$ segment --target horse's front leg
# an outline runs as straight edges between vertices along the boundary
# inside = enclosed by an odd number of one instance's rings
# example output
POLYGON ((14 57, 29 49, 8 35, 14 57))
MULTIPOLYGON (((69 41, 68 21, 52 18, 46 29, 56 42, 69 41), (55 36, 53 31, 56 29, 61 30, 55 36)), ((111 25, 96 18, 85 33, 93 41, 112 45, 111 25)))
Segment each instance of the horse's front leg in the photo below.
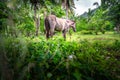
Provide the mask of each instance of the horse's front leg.
POLYGON ((71 41, 71 35, 72 35, 69 29, 68 30, 70 38, 71 41))
POLYGON ((51 28, 50 29, 50 35, 52 38, 54 33, 56 22, 55 24, 54 22, 50 24, 51 28))
POLYGON ((66 30, 63 30, 62 32, 64 39, 65 41, 66 39, 66 30))

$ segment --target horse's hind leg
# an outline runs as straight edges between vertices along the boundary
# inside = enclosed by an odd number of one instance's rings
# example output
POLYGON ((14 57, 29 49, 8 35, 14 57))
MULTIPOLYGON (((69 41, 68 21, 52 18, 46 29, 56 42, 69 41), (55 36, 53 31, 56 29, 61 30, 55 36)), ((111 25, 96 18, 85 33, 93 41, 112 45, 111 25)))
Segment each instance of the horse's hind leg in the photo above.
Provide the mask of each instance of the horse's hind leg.
POLYGON ((46 30, 46 37, 48 40, 49 36, 49 30, 46 30))
POLYGON ((66 30, 63 30, 62 32, 64 39, 65 41, 66 39, 66 30))

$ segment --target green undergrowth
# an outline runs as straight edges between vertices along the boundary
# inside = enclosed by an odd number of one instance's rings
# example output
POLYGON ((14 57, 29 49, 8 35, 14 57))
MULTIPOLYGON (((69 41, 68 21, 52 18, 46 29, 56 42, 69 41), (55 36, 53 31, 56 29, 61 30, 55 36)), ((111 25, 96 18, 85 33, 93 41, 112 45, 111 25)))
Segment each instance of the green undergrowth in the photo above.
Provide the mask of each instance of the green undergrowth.
MULTIPOLYGON (((71 41, 78 42, 83 40, 87 40, 91 42, 98 41, 103 41, 101 42, 106 41, 120 40, 120 34, 116 34, 113 32, 109 32, 111 31, 104 33, 106 34, 98 33, 98 35, 94 34, 82 34, 82 31, 78 31, 80 32, 74 32, 76 33, 72 32, 71 37, 68 32, 66 36, 66 41, 71 42, 71 41)), ((62 39, 63 37, 61 33, 56 33, 53 37, 53 39, 60 39, 58 38, 62 39)), ((41 35, 41 38, 45 38, 45 36, 42 37, 41 35)))
POLYGON ((109 42, 109 39, 104 41, 98 40, 93 40, 92 42, 86 39, 77 41, 73 40, 74 41, 64 41, 63 38, 57 38, 55 37, 51 39, 47 40, 42 37, 30 38, 25 37, 21 37, 15 38, 8 37, 6 38, 1 39, 2 45, 0 47, 4 49, 3 54, 6 55, 8 65, 8 69, 12 70, 11 71, 12 76, 13 80, 61 80, 119 80, 120 78, 120 41, 116 39, 114 40, 110 40, 109 42))

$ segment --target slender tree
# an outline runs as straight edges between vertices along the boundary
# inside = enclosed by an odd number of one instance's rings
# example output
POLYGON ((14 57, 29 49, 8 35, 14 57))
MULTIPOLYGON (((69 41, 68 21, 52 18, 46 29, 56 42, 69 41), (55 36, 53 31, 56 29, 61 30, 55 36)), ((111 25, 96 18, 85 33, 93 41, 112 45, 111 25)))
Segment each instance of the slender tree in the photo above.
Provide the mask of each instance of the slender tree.
POLYGON ((40 8, 38 7, 44 3, 44 0, 30 0, 30 2, 34 10, 34 19, 35 23, 36 31, 35 35, 38 36, 40 23, 40 18, 38 14, 37 16, 37 10, 40 8))
POLYGON ((120 33, 120 22, 119 24, 120 18, 120 0, 101 0, 101 6, 103 10, 106 10, 106 14, 104 15, 108 16, 105 18, 113 22, 116 28, 118 33, 120 33))
POLYGON ((66 17, 68 20, 68 11, 73 9, 74 8, 75 8, 74 0, 62 0, 62 5, 66 12, 66 17))

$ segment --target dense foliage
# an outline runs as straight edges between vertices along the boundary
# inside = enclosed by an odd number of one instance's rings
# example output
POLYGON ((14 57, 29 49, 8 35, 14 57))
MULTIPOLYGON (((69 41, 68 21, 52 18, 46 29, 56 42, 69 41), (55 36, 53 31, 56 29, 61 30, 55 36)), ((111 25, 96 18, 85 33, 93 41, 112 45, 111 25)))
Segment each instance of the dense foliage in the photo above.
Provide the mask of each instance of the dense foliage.
MULTIPOLYGON (((43 38, 42 37, 38 38, 25 38, 23 37, 15 38, 12 37, 4 39, 3 37, 4 47, 4 50, 6 54, 7 54, 5 59, 9 60, 8 61, 9 68, 5 70, 11 70, 12 74, 11 78, 14 80, 14 79, 23 80, 23 79, 28 80, 34 79, 37 80, 46 80, 50 79, 54 80, 58 79, 59 80, 63 79, 76 80, 119 80, 119 76, 120 70, 119 71, 120 63, 119 59, 120 55, 120 48, 119 50, 120 45, 120 41, 116 40, 108 42, 104 41, 105 42, 98 41, 90 42, 86 40, 84 40, 76 42, 67 42, 60 38, 61 39, 56 39, 47 41, 43 38)), ((2 65, 2 68, 6 66, 4 65, 2 65)))
POLYGON ((89 9, 87 13, 85 13, 80 16, 77 17, 79 17, 77 21, 77 26, 79 27, 78 30, 87 30, 88 32, 98 34, 98 32, 102 32, 103 34, 107 31, 111 31, 116 30, 118 34, 120 31, 120 23, 119 25, 120 17, 120 1, 118 0, 101 0, 101 6, 99 6, 99 4, 95 2, 96 3, 92 5, 97 5, 97 8, 93 10, 89 9))

